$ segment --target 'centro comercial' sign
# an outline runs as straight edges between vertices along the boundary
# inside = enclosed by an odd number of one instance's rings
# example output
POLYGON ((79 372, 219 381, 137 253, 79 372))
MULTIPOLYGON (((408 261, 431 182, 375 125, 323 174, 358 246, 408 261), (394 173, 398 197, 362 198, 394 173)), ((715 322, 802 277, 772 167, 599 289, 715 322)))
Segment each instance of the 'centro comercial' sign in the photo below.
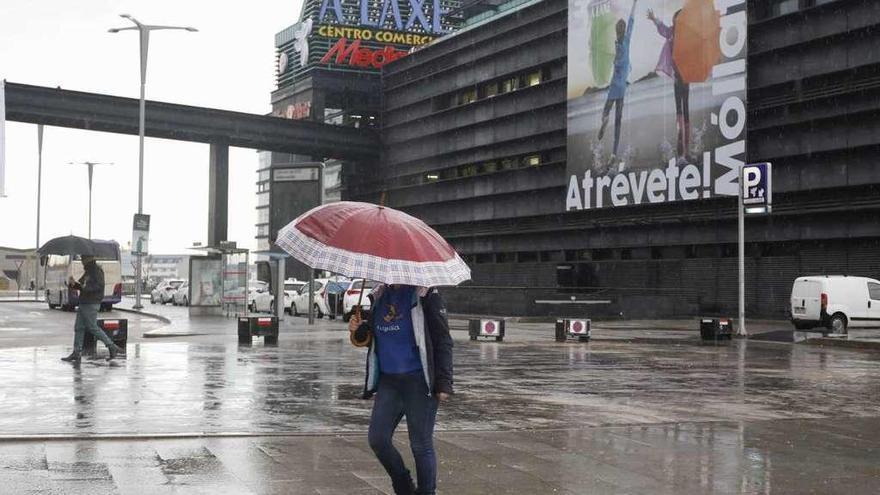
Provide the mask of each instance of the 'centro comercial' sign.
POLYGON ((458 8, 460 1, 454 0, 306 0, 300 22, 276 36, 276 45, 279 49, 279 88, 314 67, 359 72, 376 72, 384 65, 405 56, 414 49, 427 44, 442 35, 456 29, 460 23, 460 17, 450 13, 458 8))

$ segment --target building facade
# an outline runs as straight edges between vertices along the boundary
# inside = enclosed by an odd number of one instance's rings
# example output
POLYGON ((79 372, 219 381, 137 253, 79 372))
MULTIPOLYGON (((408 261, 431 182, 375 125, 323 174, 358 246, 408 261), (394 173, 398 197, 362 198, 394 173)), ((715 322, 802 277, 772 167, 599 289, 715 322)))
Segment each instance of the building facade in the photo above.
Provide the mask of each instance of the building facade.
MULTIPOLYGON (((566 105, 568 0, 514 0, 468 20, 462 29, 383 67, 380 121, 384 157, 367 173, 355 173, 346 186, 345 198, 376 202, 384 194, 387 205, 407 211, 431 224, 456 247, 473 270, 473 282, 446 292, 452 312, 509 315, 591 314, 649 317, 735 314, 737 302, 737 221, 735 197, 714 197, 697 201, 566 211, 567 111, 566 105)), ((880 29, 880 4, 871 0, 757 0, 748 1, 747 162, 773 162, 774 207, 771 215, 746 219, 746 309, 749 317, 785 317, 793 279, 806 274, 844 274, 880 277, 880 119, 880 50, 875 49, 880 29)))
POLYGON ((43 271, 38 265, 36 253, 34 249, 22 249, 0 246, 0 291, 6 291, 31 290, 31 283, 38 284, 41 288, 44 282, 41 278, 43 271))
MULTIPOLYGON (((311 120, 329 124, 375 130, 377 141, 382 94, 381 68, 457 27, 460 18, 455 13, 460 7, 459 0, 435 0, 419 3, 397 0, 376 3, 368 0, 306 0, 298 22, 275 35, 277 61, 276 88, 271 95, 273 115, 286 118, 311 120)), ((319 204, 343 199, 347 176, 368 175, 375 164, 365 162, 347 163, 315 156, 261 152, 257 184, 257 242, 259 251, 271 250, 278 230, 301 214, 319 204)), ((308 279, 308 268, 292 260, 286 264, 287 277, 308 279)))

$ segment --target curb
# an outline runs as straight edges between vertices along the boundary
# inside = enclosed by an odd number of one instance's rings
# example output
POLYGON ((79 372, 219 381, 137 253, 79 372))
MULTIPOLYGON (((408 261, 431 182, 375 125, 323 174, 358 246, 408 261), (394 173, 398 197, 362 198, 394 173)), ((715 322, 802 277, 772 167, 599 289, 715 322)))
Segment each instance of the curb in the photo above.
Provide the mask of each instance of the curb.
POLYGON ((157 314, 138 311, 132 309, 126 308, 121 308, 114 305, 113 310, 117 311, 131 314, 135 314, 152 318, 156 319, 166 324, 171 324, 171 320, 166 317, 157 314))
POLYGON ((830 338, 812 338, 800 343, 803 344, 824 347, 834 347, 845 348, 853 350, 880 351, 880 342, 852 340, 846 340, 830 338))

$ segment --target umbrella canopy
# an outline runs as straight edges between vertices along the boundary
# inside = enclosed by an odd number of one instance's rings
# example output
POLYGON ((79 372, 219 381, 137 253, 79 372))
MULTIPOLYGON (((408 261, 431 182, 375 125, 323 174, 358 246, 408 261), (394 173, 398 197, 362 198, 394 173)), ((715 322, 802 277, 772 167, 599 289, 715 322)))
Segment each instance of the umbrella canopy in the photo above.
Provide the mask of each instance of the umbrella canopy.
POLYGON ((453 286, 470 279, 470 270, 448 242, 422 221, 398 210, 373 204, 356 202, 338 202, 317 207, 307 212, 280 230, 276 244, 310 267, 322 269, 352 277, 358 277, 390 284, 403 284, 427 287, 440 286, 453 286))
POLYGON ((684 82, 689 83, 705 82, 711 74, 712 68, 720 61, 720 14, 715 8, 713 0, 687 0, 674 22, 673 60, 684 82))
POLYGON ((43 256, 50 255, 86 255, 97 256, 99 249, 96 243, 88 239, 71 235, 67 236, 54 238, 48 241, 38 249, 38 253, 43 256))

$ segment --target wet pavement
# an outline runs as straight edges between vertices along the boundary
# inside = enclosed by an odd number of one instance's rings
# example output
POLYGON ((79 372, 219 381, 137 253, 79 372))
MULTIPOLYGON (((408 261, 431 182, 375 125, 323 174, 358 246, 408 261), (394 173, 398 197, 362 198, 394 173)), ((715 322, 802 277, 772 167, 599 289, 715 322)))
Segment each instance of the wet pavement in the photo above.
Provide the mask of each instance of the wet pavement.
MULTIPOLYGON (((877 440, 869 432, 877 430, 878 420, 857 418, 845 421, 819 420, 764 421, 739 423, 693 423, 558 430, 485 432, 443 432, 436 435, 439 493, 462 495, 529 494, 799 494, 877 494, 877 440)), ((364 434, 267 438, 218 438, 138 441, 96 440, 6 443, 0 447, 0 481, 10 494, 94 494, 392 494, 391 487, 368 448, 364 434)), ((413 465, 404 443, 398 442, 408 464, 413 465)))
MULTIPOLYGON (((0 348, 44 346, 51 345, 72 345, 75 313, 62 311, 58 309, 50 310, 44 302, 12 302, 2 301, 0 305, 0 348)), ((160 328, 166 324, 151 317, 117 311, 100 312, 98 318, 127 318, 129 325, 129 339, 133 341, 141 338, 144 333, 160 328)))
MULTIPOLYGON (((585 343, 553 343, 551 330, 539 326, 514 331, 505 342, 470 342, 463 331, 454 331, 456 394, 438 414, 437 445, 440 461, 440 494, 846 493, 877 493, 880 485, 880 354, 842 349, 746 341, 699 344, 683 329, 678 343, 634 343, 610 340, 585 343)), ((286 318, 278 346, 265 346, 258 337, 250 347, 237 345, 233 318, 182 319, 171 312, 186 309, 166 307, 173 326, 209 331, 199 337, 132 340, 127 358, 110 362, 97 358, 75 366, 58 361, 70 344, 0 348, 0 493, 80 493, 391 494, 390 486, 365 441, 371 402, 360 400, 365 351, 351 347, 342 323, 324 320, 310 329, 303 318, 286 318)), ((398 434, 399 447, 406 453, 406 434, 398 434)))

